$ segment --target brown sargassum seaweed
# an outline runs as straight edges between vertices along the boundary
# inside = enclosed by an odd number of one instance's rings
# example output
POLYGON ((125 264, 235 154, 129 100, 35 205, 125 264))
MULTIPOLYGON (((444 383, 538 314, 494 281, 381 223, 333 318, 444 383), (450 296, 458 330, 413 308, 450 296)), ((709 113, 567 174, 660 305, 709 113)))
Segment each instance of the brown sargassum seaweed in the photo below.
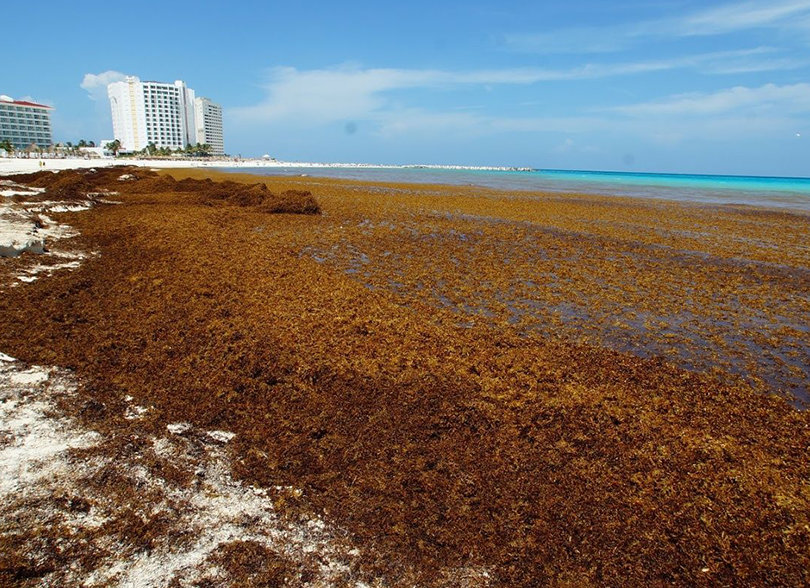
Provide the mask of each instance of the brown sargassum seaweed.
MULTIPOLYGON (((746 209, 717 208, 570 195, 506 194, 475 188, 362 184, 308 178, 274 179, 174 170, 170 175, 131 170, 136 180, 119 182, 120 168, 71 179, 118 192, 119 206, 99 207, 69 219, 82 232, 75 245, 99 252, 76 270, 3 292, 0 302, 0 349, 26 361, 72 367, 83 381, 84 420, 100 430, 126 394, 155 409, 150 425, 157 432, 176 420, 237 433, 230 447, 236 474, 249 484, 303 487, 306 499, 285 508, 314 510, 348 530, 366 558, 365 571, 391 585, 451 585, 439 570, 466 567, 487 570, 494 585, 801 585, 810 583, 810 415, 769 391, 800 397, 808 379, 808 216, 746 209), (268 215, 268 211, 324 214, 268 215)), ((256 546, 233 544, 224 555, 235 576, 262 557, 256 546)), ((34 183, 60 180, 58 175, 14 179, 34 183)))

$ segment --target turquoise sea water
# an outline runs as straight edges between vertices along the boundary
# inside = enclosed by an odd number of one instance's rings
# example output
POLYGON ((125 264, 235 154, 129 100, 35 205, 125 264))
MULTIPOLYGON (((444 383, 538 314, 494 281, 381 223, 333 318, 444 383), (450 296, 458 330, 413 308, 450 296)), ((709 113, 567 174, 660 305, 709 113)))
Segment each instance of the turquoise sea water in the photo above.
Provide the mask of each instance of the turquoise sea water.
POLYGON ((506 171, 406 167, 402 168, 349 167, 281 167, 277 168, 243 168, 238 171, 260 175, 312 176, 371 181, 483 186, 499 189, 612 195, 663 199, 710 204, 739 204, 810 212, 810 178, 642 173, 556 170, 506 171))

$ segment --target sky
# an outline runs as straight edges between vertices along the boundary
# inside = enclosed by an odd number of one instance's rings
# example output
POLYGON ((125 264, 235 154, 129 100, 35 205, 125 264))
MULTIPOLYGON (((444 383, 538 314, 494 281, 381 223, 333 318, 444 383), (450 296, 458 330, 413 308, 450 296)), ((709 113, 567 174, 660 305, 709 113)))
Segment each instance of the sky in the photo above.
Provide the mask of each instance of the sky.
POLYGON ((4 22, 19 23, 0 54, 0 94, 51 104, 55 142, 112 139, 112 126, 106 84, 128 75, 165 82, 183 79, 195 92, 223 105, 226 152, 244 157, 268 154, 285 161, 510 165, 542 168, 759 175, 810 176, 810 0, 696 1, 692 0, 444 1, 375 2, 173 1, 133 3, 49 0, 3 4, 4 22))

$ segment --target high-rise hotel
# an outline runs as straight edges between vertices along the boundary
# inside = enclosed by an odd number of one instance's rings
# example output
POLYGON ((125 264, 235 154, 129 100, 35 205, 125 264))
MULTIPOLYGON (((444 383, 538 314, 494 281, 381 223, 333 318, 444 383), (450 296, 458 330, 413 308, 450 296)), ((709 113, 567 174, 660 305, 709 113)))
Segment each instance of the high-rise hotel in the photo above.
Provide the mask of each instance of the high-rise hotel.
POLYGON ((212 154, 224 154, 224 142, 222 126, 222 107, 209 99, 204 97, 196 97, 195 102, 196 137, 198 143, 211 145, 212 154))
POLYGON ((53 144, 50 114, 52 107, 27 101, 14 100, 7 95, 0 95, 0 141, 8 140, 18 149, 26 149, 32 145, 42 148, 47 148, 53 144))
POLYGON ((108 94, 111 106, 114 138, 119 140, 123 151, 138 151, 153 143, 156 147, 183 148, 188 144, 205 143, 211 145, 211 155, 224 155, 221 107, 206 98, 196 98, 194 90, 188 88, 182 80, 169 83, 142 81, 136 77, 128 77, 123 81, 108 84, 108 94))

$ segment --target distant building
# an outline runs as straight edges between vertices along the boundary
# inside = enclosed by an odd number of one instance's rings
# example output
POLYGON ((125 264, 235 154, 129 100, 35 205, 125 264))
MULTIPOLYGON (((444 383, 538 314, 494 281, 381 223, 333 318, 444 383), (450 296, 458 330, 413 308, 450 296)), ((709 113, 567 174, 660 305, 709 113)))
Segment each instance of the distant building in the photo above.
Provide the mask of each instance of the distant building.
POLYGON ((0 141, 8 140, 18 149, 26 149, 33 144, 41 148, 48 148, 53 144, 50 114, 52 107, 31 102, 15 100, 5 95, 0 95, 0 141))
POLYGON ((194 90, 189 88, 180 80, 170 83, 147 81, 142 82, 139 78, 130 76, 123 81, 108 84, 108 91, 112 115, 114 137, 119 140, 123 151, 140 151, 152 143, 159 148, 165 147, 172 149, 185 148, 187 144, 206 143, 212 144, 212 153, 223 153, 221 107, 207 99, 196 99, 194 90))
POLYGON ((211 155, 224 155, 224 144, 222 120, 222 107, 209 99, 204 97, 196 97, 195 102, 196 142, 202 144, 207 144, 211 146, 211 155))
POLYGON ((183 148, 188 144, 197 142, 194 122, 194 91, 186 87, 184 82, 176 80, 173 84, 149 81, 143 82, 137 77, 127 77, 124 81, 108 84, 108 94, 111 106, 114 137, 119 140, 124 151, 133 151, 145 148, 149 143, 153 143, 158 147, 166 147, 172 149, 183 148))

